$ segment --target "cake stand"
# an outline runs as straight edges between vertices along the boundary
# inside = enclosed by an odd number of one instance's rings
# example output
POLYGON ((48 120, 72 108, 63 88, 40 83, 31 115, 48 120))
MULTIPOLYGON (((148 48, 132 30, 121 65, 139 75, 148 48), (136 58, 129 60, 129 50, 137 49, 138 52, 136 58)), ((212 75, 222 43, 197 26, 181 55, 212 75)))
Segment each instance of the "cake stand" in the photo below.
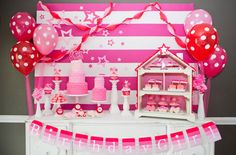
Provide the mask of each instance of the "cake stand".
POLYGON ((79 97, 87 96, 89 94, 79 94, 81 95, 75 94, 67 94, 67 96, 71 97, 75 97, 75 103, 78 104, 79 104, 79 97))
POLYGON ((118 80, 110 80, 110 81, 112 84, 111 99, 110 113, 112 114, 116 114, 120 113, 120 110, 118 104, 118 98, 117 83, 120 81, 118 80))
POLYGON ((128 97, 130 96, 124 95, 123 94, 124 100, 123 107, 123 111, 121 113, 122 116, 132 116, 132 115, 129 109, 130 107, 130 106, 128 102, 128 97))

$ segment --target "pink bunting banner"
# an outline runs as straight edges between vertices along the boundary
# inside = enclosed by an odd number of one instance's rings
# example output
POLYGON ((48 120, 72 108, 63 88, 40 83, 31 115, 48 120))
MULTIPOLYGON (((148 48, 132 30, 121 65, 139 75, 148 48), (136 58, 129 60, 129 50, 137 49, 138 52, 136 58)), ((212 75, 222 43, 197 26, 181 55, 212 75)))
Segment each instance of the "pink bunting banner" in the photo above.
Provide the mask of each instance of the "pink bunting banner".
POLYGON ((75 136, 75 137, 73 145, 76 150, 81 151, 86 150, 88 146, 88 135, 76 133, 75 136))
POLYGON ((177 132, 170 134, 171 139, 174 152, 175 151, 179 151, 187 148, 187 144, 185 139, 183 131, 179 131, 181 132, 177 132))
POLYGON ((201 137, 202 139, 199 128, 198 127, 194 127, 186 130, 190 145, 192 147, 196 146, 201 145, 202 142, 201 137))
POLYGON ((162 135, 158 136, 155 136, 156 148, 156 149, 158 153, 165 152, 169 150, 169 146, 168 137, 167 135, 162 135))
POLYGON ((159 153, 167 152, 171 147, 175 153, 188 148, 188 146, 193 147, 203 144, 202 138, 205 136, 209 143, 213 143, 217 141, 221 140, 221 136, 217 127, 214 122, 210 122, 204 123, 199 126, 192 127, 185 130, 172 133, 168 134, 151 136, 145 137, 128 137, 130 138, 118 137, 89 136, 88 134, 74 133, 70 131, 64 130, 60 130, 56 127, 45 124, 37 120, 33 120, 29 126, 30 135, 39 138, 41 138, 43 142, 51 144, 56 145, 60 148, 68 150, 73 148, 80 152, 89 150, 94 153, 106 152, 106 154, 116 154, 120 152, 123 154, 135 154, 137 151, 140 154, 149 154, 154 152, 159 153))
POLYGON ((143 138, 139 138, 139 153, 144 154, 150 154, 152 151, 152 138, 150 137, 141 137, 143 138))
POLYGON ((209 122, 202 124, 202 127, 205 133, 209 140, 209 142, 215 142, 221 140, 221 136, 217 127, 215 123, 213 122, 209 122))
POLYGON ((58 147, 66 149, 70 149, 71 146, 73 133, 69 131, 63 130, 61 130, 59 136, 59 137, 56 144, 57 144, 58 147))
POLYGON ((118 150, 119 144, 119 139, 117 138, 106 138, 105 140, 105 144, 107 153, 112 154, 118 153, 119 149, 118 150))
POLYGON ((135 150, 136 147, 135 142, 135 138, 123 138, 122 141, 122 153, 125 154, 135 154, 136 148, 135 150))

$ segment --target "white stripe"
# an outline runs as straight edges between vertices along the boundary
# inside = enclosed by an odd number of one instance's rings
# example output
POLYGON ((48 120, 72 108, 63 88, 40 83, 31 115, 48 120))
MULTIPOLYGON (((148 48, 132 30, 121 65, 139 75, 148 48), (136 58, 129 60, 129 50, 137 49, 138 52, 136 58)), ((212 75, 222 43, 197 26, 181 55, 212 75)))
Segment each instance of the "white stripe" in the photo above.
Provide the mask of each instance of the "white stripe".
MULTIPOLYGON (((159 46, 160 48, 164 42, 167 46, 169 46, 173 50, 180 50, 184 48, 179 47, 174 38, 175 37, 165 36, 160 37, 156 36, 145 36, 139 37, 135 36, 117 37, 107 37, 97 36, 95 37, 89 37, 87 41, 83 44, 82 48, 84 49, 97 50, 142 50, 140 49, 147 50, 156 50, 159 46), (110 45, 108 43, 109 40, 113 40, 114 44, 110 45), (122 42, 124 43, 122 46, 122 42)), ((59 40, 57 45, 55 49, 58 50, 65 49, 67 50, 79 44, 81 40, 81 37, 59 37, 59 40)), ((180 37, 184 40, 185 37, 180 37)))
MULTIPOLYGON (((114 24, 119 23, 123 20, 128 17, 131 17, 139 11, 113 11, 108 17, 104 19, 103 24, 114 24)), ((157 24, 164 23, 160 20, 159 13, 160 12, 154 11, 149 11, 151 12, 146 12, 141 19, 132 21, 131 24, 157 24)), ((165 11, 165 13, 170 23, 175 24, 181 24, 185 22, 186 17, 190 11, 165 11)), ((80 23, 79 19, 80 20, 82 20, 82 23, 85 18, 86 17, 84 12, 82 11, 54 11, 57 13, 62 17, 65 18, 69 18, 71 19, 73 23, 80 23)), ((49 23, 46 21, 52 18, 50 14, 48 12, 42 11, 37 11, 37 23, 42 24, 49 23), (44 16, 44 18, 43 19, 39 16, 43 14, 44 16)), ((102 17, 104 12, 102 11, 96 11, 95 13, 101 17, 102 17)), ((57 21, 55 20, 51 23, 56 24, 57 24, 57 21)), ((86 22, 83 23, 90 24, 92 23, 86 22)))
MULTIPOLYGON (((91 98, 91 92, 93 91, 89 91, 89 95, 87 96, 81 97, 79 98, 79 102, 83 104, 84 103, 92 103, 91 98)), ((131 91, 129 99, 129 103, 133 103, 132 104, 136 103, 136 91, 134 90, 132 91, 131 91)), ((75 97, 71 97, 65 96, 67 100, 66 99, 66 103, 75 103, 75 97)), ((118 91, 118 103, 123 103, 123 101, 122 92, 120 91, 118 91)), ((107 91, 107 101, 103 103, 110 103, 111 98, 110 100, 111 91, 107 91)), ((38 102, 43 103, 44 103, 45 99, 45 95, 43 95, 42 99, 38 102)), ((62 91, 62 93, 66 94, 66 91, 62 91)), ((95 102, 94 104, 96 104, 95 102)))
MULTIPOLYGON (((83 66, 86 76, 91 77, 98 76, 96 75, 102 74, 100 73, 107 75, 105 76, 110 76, 110 70, 108 70, 112 67, 114 67, 118 68, 118 75, 121 77, 136 77, 137 74, 136 73, 135 68, 140 64, 138 63, 106 63, 104 67, 100 64, 94 63, 84 63, 83 66), (92 68, 89 67, 89 65, 92 65, 92 68)), ((40 76, 54 76, 54 66, 48 63, 38 63, 35 68, 35 77, 40 76)), ((70 70, 70 63, 57 63, 55 67, 61 69, 61 73, 60 76, 69 76, 70 70)))

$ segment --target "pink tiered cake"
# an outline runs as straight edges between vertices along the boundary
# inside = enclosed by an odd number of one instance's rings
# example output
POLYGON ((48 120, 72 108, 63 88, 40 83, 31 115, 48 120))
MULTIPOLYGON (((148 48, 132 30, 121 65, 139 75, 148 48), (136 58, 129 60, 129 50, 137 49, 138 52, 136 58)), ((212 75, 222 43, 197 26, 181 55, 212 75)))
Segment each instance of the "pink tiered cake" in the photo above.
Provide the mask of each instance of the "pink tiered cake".
POLYGON ((71 61, 71 72, 69 76, 69 82, 67 84, 67 94, 72 95, 79 95, 88 94, 88 85, 86 81, 85 83, 85 75, 82 66, 82 60, 75 60, 71 61))
POLYGON ((94 89, 92 91, 92 100, 95 101, 105 101, 106 99, 106 88, 104 88, 104 77, 102 76, 97 76, 94 81, 95 85, 94 83, 94 89))

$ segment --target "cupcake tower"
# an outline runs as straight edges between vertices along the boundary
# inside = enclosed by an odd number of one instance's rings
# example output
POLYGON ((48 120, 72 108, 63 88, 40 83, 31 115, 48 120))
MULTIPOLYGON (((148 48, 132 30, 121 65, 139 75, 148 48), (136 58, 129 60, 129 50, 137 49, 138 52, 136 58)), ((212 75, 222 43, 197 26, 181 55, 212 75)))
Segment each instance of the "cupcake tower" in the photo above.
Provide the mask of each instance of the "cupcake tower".
POLYGON ((130 95, 131 90, 129 86, 130 86, 130 84, 127 80, 126 82, 125 80, 124 85, 122 89, 122 93, 124 98, 123 109, 122 113, 120 114, 123 116, 132 116, 132 115, 129 110, 130 106, 129 108, 128 98, 130 95))

